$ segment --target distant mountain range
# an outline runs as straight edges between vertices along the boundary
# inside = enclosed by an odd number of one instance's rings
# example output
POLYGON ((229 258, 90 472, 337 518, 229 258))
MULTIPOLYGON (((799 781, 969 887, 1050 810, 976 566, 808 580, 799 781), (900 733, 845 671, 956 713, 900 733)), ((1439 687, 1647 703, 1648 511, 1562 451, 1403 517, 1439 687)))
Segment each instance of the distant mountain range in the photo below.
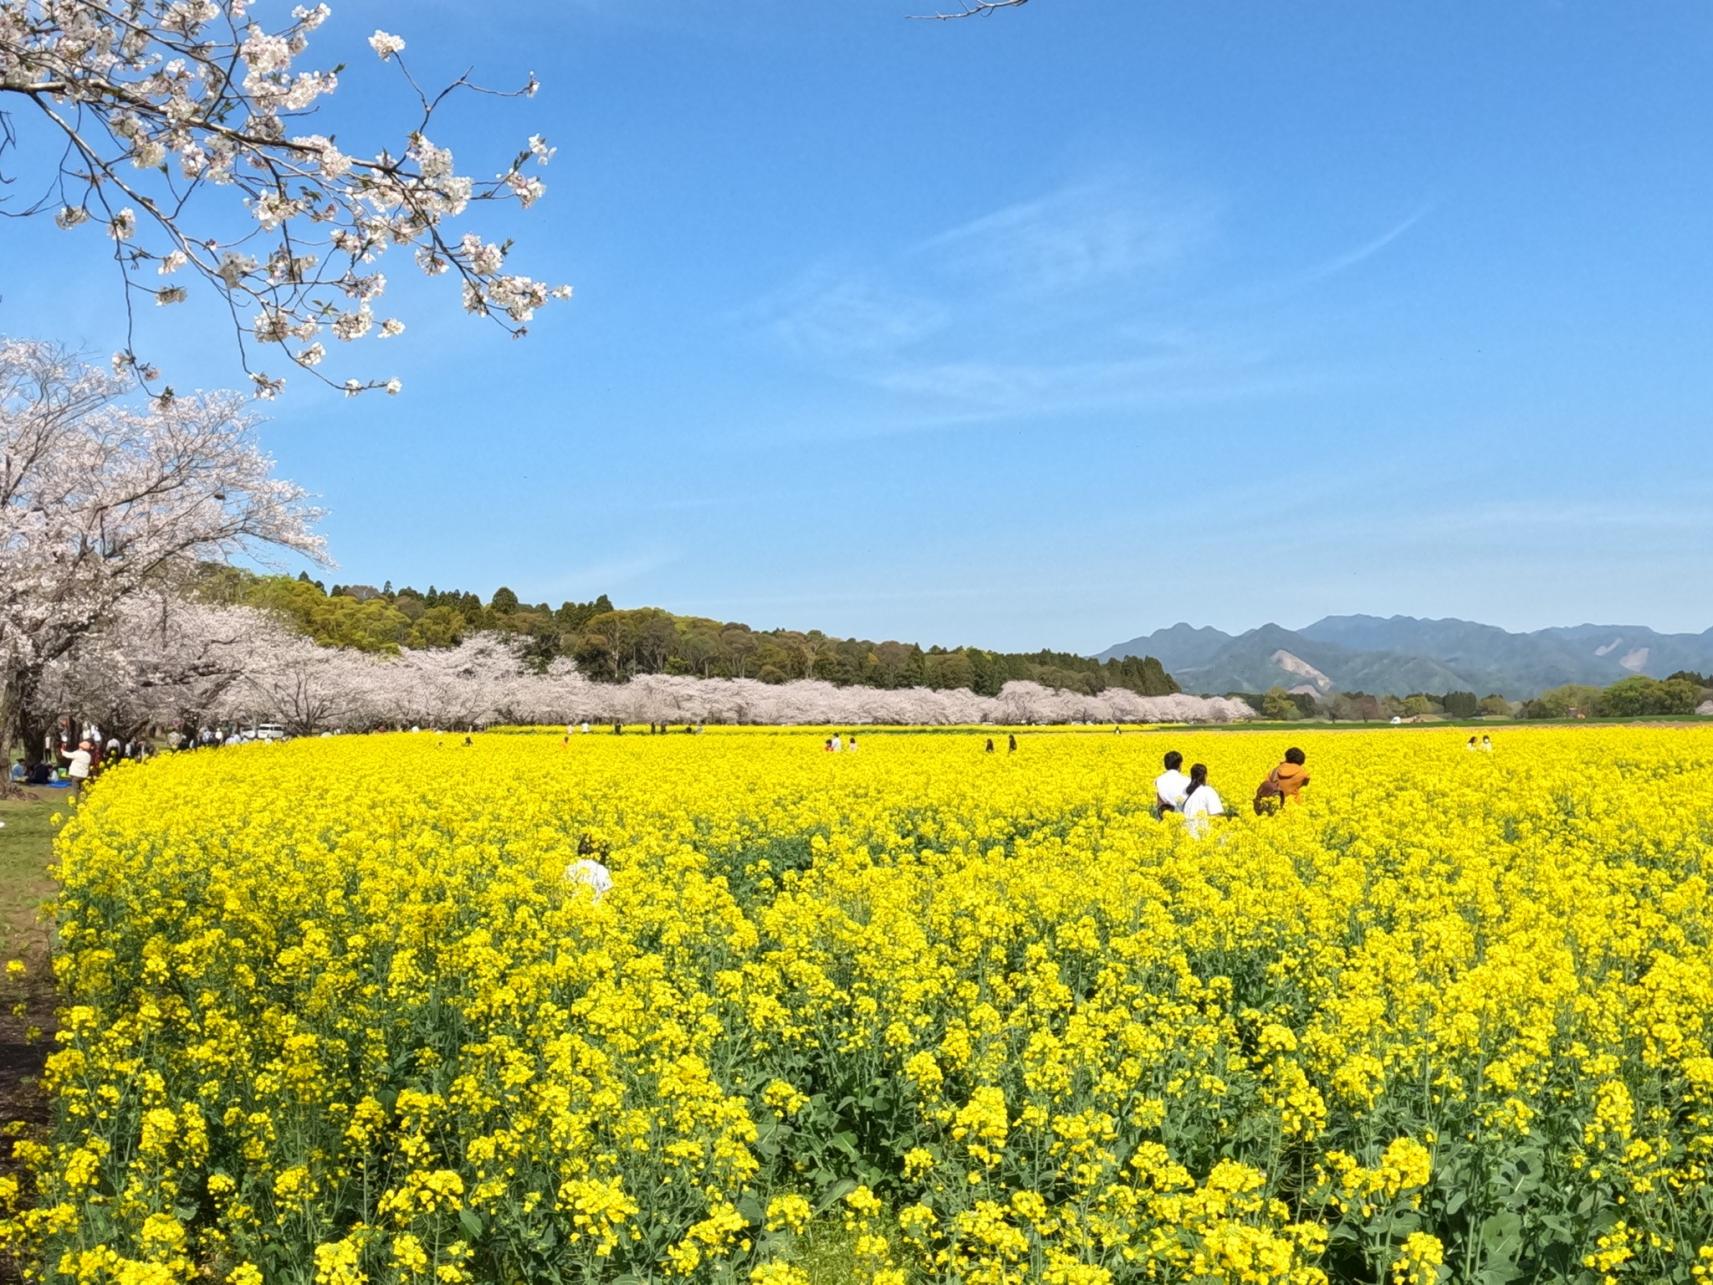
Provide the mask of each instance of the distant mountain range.
POLYGON ((1713 628, 1701 634, 1662 634, 1643 626, 1579 625, 1519 633, 1464 620, 1347 615, 1329 616, 1297 631, 1271 623, 1235 636, 1216 629, 1180 623, 1108 648, 1095 659, 1154 655, 1187 693, 1262 692, 1275 685, 1316 692, 1363 691, 1379 695, 1464 690, 1522 699, 1567 682, 1603 686, 1636 673, 1660 678, 1680 670, 1713 672, 1713 628))

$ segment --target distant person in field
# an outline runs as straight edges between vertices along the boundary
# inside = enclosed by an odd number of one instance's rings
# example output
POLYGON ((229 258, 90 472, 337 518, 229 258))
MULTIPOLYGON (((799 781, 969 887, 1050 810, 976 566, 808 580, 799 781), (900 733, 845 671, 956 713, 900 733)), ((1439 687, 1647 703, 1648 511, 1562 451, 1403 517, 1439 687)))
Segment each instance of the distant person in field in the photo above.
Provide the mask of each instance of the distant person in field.
POLYGON ((1309 784, 1310 778, 1305 768, 1306 756, 1300 748, 1292 747, 1286 750, 1283 762, 1274 768, 1258 789, 1255 798, 1255 811, 1259 814, 1275 811, 1299 795, 1300 791, 1309 784))
POLYGON ((1478 748, 1477 737, 1473 735, 1469 737, 1467 744, 1467 750, 1474 753, 1478 748))
POLYGON ((1205 764, 1196 764, 1191 767, 1186 790, 1177 808, 1183 815, 1186 830, 1196 838, 1206 834, 1209 824, 1208 817, 1225 815, 1223 802, 1216 790, 1207 782, 1208 770, 1205 764))
POLYGON ((995 752, 995 747, 993 739, 990 737, 986 739, 985 748, 985 752, 990 754, 995 752))
POLYGON ((1481 748, 1484 752, 1490 753, 1494 750, 1490 735, 1483 735, 1482 739, 1481 748))
POLYGON ((843 742, 841 737, 838 733, 834 733, 830 740, 830 747, 833 753, 838 753, 843 751, 843 742))
POLYGON ((1014 732, 1008 735, 1008 753, 1012 753, 1016 752, 1018 745, 1017 738, 1014 732))
POLYGON ((610 870, 602 863, 591 858, 579 858, 567 867, 564 877, 567 883, 588 887, 591 891, 593 900, 598 902, 612 889, 613 881, 610 870))
POLYGON ((853 753, 857 752, 858 748, 857 738, 855 734, 848 734, 847 752, 853 753))
POLYGON ((1184 798, 1190 783, 1190 778, 1181 771, 1183 755, 1175 750, 1166 753, 1163 760, 1164 772, 1155 779, 1156 797, 1153 812, 1157 819, 1166 813, 1178 810, 1184 798))

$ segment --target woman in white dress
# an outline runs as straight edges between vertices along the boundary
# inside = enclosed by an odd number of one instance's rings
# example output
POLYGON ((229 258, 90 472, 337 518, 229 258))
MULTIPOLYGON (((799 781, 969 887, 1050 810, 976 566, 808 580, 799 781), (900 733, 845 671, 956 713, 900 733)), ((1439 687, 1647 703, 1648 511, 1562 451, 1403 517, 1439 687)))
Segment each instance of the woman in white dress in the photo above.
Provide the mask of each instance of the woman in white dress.
POLYGON ((1206 834, 1209 826, 1208 817, 1225 815, 1223 803, 1218 793, 1207 781, 1208 768, 1199 762, 1191 767, 1188 788, 1178 809, 1183 815, 1185 829, 1192 835, 1198 838, 1206 834))

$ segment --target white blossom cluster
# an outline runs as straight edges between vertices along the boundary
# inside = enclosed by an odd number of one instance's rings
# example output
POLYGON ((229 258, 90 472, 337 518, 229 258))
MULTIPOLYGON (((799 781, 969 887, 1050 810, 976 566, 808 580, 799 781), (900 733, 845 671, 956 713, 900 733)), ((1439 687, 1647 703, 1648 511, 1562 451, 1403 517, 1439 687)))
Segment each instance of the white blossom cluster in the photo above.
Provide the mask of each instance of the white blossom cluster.
MULTIPOLYGON (((330 17, 327 4, 299 5, 270 28, 253 15, 250 0, 0 0, 0 112, 8 100, 63 151, 58 171, 27 213, 51 212, 63 229, 93 222, 104 229, 125 272, 127 307, 139 293, 166 307, 190 297, 184 284, 149 280, 188 270, 228 304, 238 324, 240 350, 257 395, 272 398, 284 385, 283 376, 251 364, 255 344, 274 350, 276 371, 290 364, 355 393, 376 387, 397 393, 398 380, 333 380, 319 371, 329 337, 340 342, 398 335, 405 327, 395 318, 376 315, 388 280, 374 265, 391 248, 408 248, 423 273, 459 277, 464 307, 519 335, 549 299, 569 297, 569 289, 507 271, 508 246, 447 228, 474 203, 508 200, 531 207, 545 191, 537 171, 555 151, 534 135, 492 179, 460 174, 451 151, 430 140, 436 112, 456 89, 489 94, 463 77, 435 95, 423 92, 404 65, 405 40, 377 29, 368 41, 380 62, 391 62, 422 114, 401 144, 361 155, 303 127, 340 84, 336 71, 303 66, 311 35, 330 17), (209 196, 228 188, 245 212, 206 210, 209 196)), ((128 345, 115 362, 152 384, 159 374, 128 345)), ((13 133, 0 131, 0 160, 13 133)), ((536 92, 532 76, 518 95, 536 92)))

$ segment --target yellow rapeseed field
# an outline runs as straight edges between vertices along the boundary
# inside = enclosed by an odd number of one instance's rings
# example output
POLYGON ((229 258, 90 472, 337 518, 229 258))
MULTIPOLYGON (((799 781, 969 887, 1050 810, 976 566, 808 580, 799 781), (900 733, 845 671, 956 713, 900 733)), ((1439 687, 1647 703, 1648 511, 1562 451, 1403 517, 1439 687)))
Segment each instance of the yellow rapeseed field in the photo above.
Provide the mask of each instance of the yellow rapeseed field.
POLYGON ((873 1282, 1463 1282, 1713 1280, 1713 899, 1713 729, 1500 729, 1493 754, 1470 753, 1456 730, 1302 731, 1312 784, 1281 816, 1255 817, 1248 799, 1288 742, 1272 732, 1022 733, 1017 753, 984 753, 985 733, 859 734, 860 753, 826 754, 817 731, 692 736, 402 735, 239 747, 124 767, 94 786, 59 841, 61 1030, 47 1072, 57 1118, 1 1185, 4 1248, 49 1280, 275 1282, 696 1280, 802 1285, 801 1239, 834 1228, 873 1282), (1208 764, 1233 813, 1200 838, 1149 812, 1165 749, 1208 764), (605 862, 614 884, 603 898, 564 874, 582 856, 605 862))

